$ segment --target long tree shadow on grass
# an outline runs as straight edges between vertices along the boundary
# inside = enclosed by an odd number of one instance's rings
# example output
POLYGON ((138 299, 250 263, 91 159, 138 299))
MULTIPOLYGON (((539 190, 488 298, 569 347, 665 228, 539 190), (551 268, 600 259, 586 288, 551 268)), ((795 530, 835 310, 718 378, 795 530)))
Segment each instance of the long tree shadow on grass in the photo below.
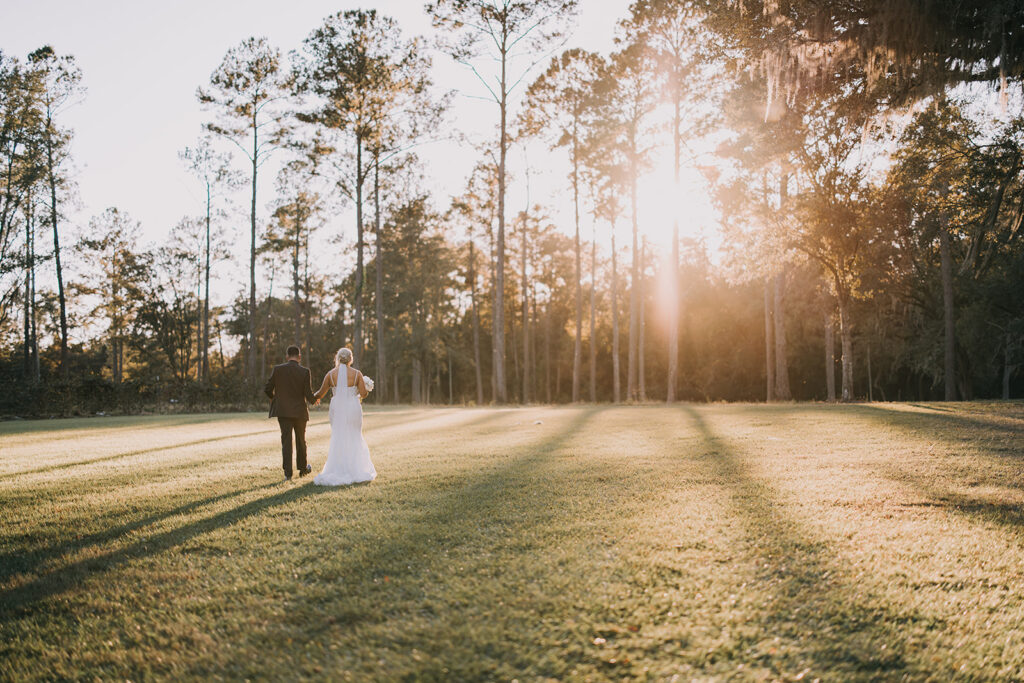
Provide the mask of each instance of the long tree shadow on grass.
POLYGON ((118 526, 64 540, 33 550, 26 550, 19 548, 9 552, 0 553, 0 583, 18 574, 29 573, 37 573, 47 562, 64 555, 70 555, 88 547, 101 545, 118 539, 123 536, 176 516, 185 515, 204 507, 232 498, 261 489, 276 486, 277 482, 240 488, 195 500, 176 507, 149 515, 118 526))
MULTIPOLYGON (((183 515, 219 502, 277 484, 277 480, 270 484, 263 484, 234 490, 197 500, 126 523, 72 539, 58 541, 40 549, 27 551, 20 547, 0 555, 0 581, 4 581, 17 574, 36 572, 48 561, 60 556, 73 553, 89 547, 113 541, 127 534, 176 516, 183 515)), ((482 425, 498 420, 500 413, 488 412, 468 421, 459 423, 459 427, 464 429, 482 425)), ((197 466, 194 461, 160 469, 163 474, 193 470, 197 466)), ((414 420, 403 423, 403 426, 420 421, 414 420)), ((108 487, 111 482, 109 478, 103 481, 108 487)))
POLYGON ((189 426, 230 419, 244 418, 247 413, 193 413, 174 416, 160 415, 129 415, 121 416, 50 419, 41 418, 14 422, 0 422, 0 435, 13 436, 24 436, 39 432, 46 432, 53 435, 53 441, 74 440, 78 435, 64 433, 102 428, 119 431, 136 431, 182 426, 189 426))
POLYGON ((177 547, 196 537, 231 525, 250 517, 264 513, 276 507, 294 503, 321 491, 317 486, 301 486, 287 489, 272 495, 261 497, 212 516, 156 535, 110 552, 78 561, 0 594, 0 621, 6 621, 12 617, 24 617, 31 614, 38 603, 63 593, 100 574, 108 572, 134 559, 146 557, 177 547))
POLYGON ((38 468, 18 471, 0 475, 0 482, 28 475, 48 473, 77 467, 109 462, 131 457, 161 452, 181 448, 185 448, 234 439, 262 435, 277 434, 278 430, 263 430, 219 436, 130 451, 78 461, 55 464, 38 468))
MULTIPOLYGON (((962 485, 966 483, 974 485, 986 484, 1019 490, 1024 489, 1024 481, 1017 468, 1001 472, 981 467, 970 468, 969 479, 965 481, 960 455, 936 456, 930 462, 935 468, 926 474, 915 472, 905 462, 889 461, 881 469, 882 474, 892 480, 910 487, 928 499, 926 505, 943 508, 966 518, 995 523, 1018 534, 1024 532, 1024 507, 1012 501, 996 500, 955 490, 951 487, 942 485, 943 480, 954 478, 962 485)), ((928 413, 898 411, 871 405, 850 407, 855 414, 932 440, 939 439, 953 447, 962 446, 965 440, 983 456, 981 464, 999 465, 1010 459, 1019 461, 1024 455, 1024 424, 1001 423, 978 419, 950 412, 928 413)))
MULTIPOLYGON (((737 404, 730 406, 730 410, 747 413, 752 419, 781 417, 793 419, 850 415, 864 416, 882 424, 929 434, 936 430, 965 430, 961 433, 970 433, 982 430, 992 430, 1009 435, 1024 436, 1024 401, 997 405, 1007 409, 1002 412, 986 412, 980 409, 986 404, 952 404, 948 406, 936 406, 914 403, 796 403, 766 403, 737 404), (918 410, 899 410, 901 406, 914 407, 918 410)), ((776 424, 767 421, 764 426, 776 424)))
MULTIPOLYGON (((21 470, 0 475, 0 481, 10 480, 23 476, 53 472, 77 467, 109 462, 131 457, 156 453, 179 448, 184 448, 203 445, 227 440, 250 437, 258 435, 278 435, 277 427, 270 429, 256 429, 246 432, 236 433, 142 449, 133 450, 90 459, 55 464, 27 470, 21 470)), ((401 426, 438 419, 436 414, 425 414, 415 419, 399 422, 401 426)), ((376 429, 385 429, 392 426, 398 426, 390 423, 383 425, 371 425, 367 427, 367 432, 376 429)), ((327 425, 326 421, 310 422, 310 427, 317 427, 327 425)), ((393 413, 381 413, 390 417, 393 413)), ((149 425, 152 427, 161 425, 149 425)))
MULTIPOLYGON (((309 496, 330 494, 332 489, 306 485, 254 500, 204 519, 155 535, 150 538, 101 555, 78 561, 0 594, 0 616, 5 620, 11 615, 24 616, 31 613, 33 607, 44 600, 63 593, 98 573, 108 572, 133 559, 154 555, 181 545, 196 537, 234 524, 244 519, 264 513, 276 507, 293 503, 309 496)), ((499 413, 490 412, 462 425, 484 424, 500 417, 499 413)), ((589 413, 582 413, 578 420, 584 420, 589 413)))
MULTIPOLYGON (((530 517, 553 508, 553 500, 536 496, 518 495, 525 492, 526 482, 535 479, 543 464, 572 441, 594 417, 606 408, 588 407, 578 410, 569 424, 553 436, 540 443, 531 444, 514 453, 502 464, 456 485, 434 489, 412 509, 414 513, 391 528, 391 532, 385 539, 376 541, 372 551, 358 560, 358 567, 377 573, 390 563, 407 570, 409 559, 420 559, 441 553, 447 548, 446 541, 458 537, 462 531, 472 530, 474 534, 493 532, 496 543, 512 538, 505 528, 523 517, 530 517), (430 537, 428 531, 440 531, 441 537, 430 537)), ((547 481, 550 488, 558 489, 558 482, 547 481)))
POLYGON ((1011 414, 991 416, 998 419, 991 419, 976 413, 959 413, 947 406, 940 409, 929 406, 914 406, 928 410, 908 411, 876 404, 855 404, 843 407, 847 412, 868 418, 876 422, 929 436, 940 435, 948 439, 976 436, 988 432, 993 436, 1011 438, 1017 442, 993 449, 995 454, 1019 456, 1024 456, 1024 448, 1021 439, 1024 435, 1024 408, 1011 414))
MULTIPOLYGON (((313 610, 296 606, 288 611, 297 621, 284 620, 276 629, 262 635, 270 649, 298 630, 308 642, 322 642, 329 632, 339 628, 350 630, 363 624, 404 618, 402 614, 389 609, 383 594, 372 610, 353 605, 345 597, 387 590, 383 581, 416 583, 435 561, 462 552, 459 544, 484 539, 485 545, 513 546, 516 554, 545 551, 522 539, 522 527, 543 524, 547 515, 554 514, 558 502, 550 496, 530 495, 529 485, 536 482, 546 463, 573 440, 604 407, 580 408, 565 427, 543 442, 531 444, 509 454, 498 466, 455 485, 436 488, 407 507, 408 513, 391 520, 385 536, 372 538, 372 546, 345 554, 339 564, 311 569, 303 596, 313 610), (309 621, 307 616, 330 605, 329 612, 322 619, 309 621)), ((440 678, 490 680, 495 674, 497 643, 487 641, 482 644, 462 643, 460 647, 481 649, 462 662, 472 670, 458 670, 458 664, 449 663, 453 668, 435 675, 440 678)), ((532 662, 529 650, 500 652, 501 662, 526 670, 532 662)), ((402 652, 422 645, 414 631, 402 630, 399 640, 388 644, 402 652)), ((555 496, 565 480, 547 479, 548 492, 555 496)), ((197 663, 192 675, 209 674, 202 663, 197 663)), ((432 676, 425 667, 420 673, 428 679, 432 676)), ((352 489, 337 492, 345 497, 352 489)))
MULTIPOLYGON (((165 463, 144 463, 138 468, 112 475, 107 473, 98 475, 104 489, 130 484, 138 481, 142 475, 154 469, 164 476, 194 469, 199 467, 206 468, 218 463, 238 460, 233 452, 226 456, 220 455, 212 458, 207 454, 201 454, 192 459, 180 460, 174 465, 169 466, 165 463)), ((16 507, 20 502, 19 497, 23 499, 38 499, 52 494, 52 487, 49 482, 40 487, 22 487, 12 496, 9 491, 0 492, 0 503, 9 507, 16 507)), ((499 419, 501 413, 488 411, 475 418, 455 425, 462 429, 473 427, 499 419)), ((434 415, 415 420, 410 420, 397 424, 382 425, 373 429, 364 429, 366 433, 400 427, 404 428, 438 417, 434 415)), ((279 439, 268 440, 259 447, 266 450, 268 461, 279 462, 279 439)), ((146 452, 157 452, 216 441, 219 437, 212 439, 152 449, 146 452)), ((76 478, 74 493, 80 495, 84 493, 81 480, 76 478)), ((119 459, 133 454, 119 454, 109 459, 119 459)), ((101 460, 92 460, 87 462, 80 462, 75 464, 87 465, 101 460)), ((425 429, 434 429, 436 425, 420 425, 425 429)), ((278 436, 278 430, 266 433, 278 436)), ((413 431, 419 431, 420 427, 415 427, 413 431)))
POLYGON ((689 405, 681 407, 708 448, 707 459, 716 477, 732 489, 733 503, 740 513, 759 567, 758 579, 765 594, 766 610, 760 615, 762 638, 780 637, 789 642, 798 657, 779 647, 781 662, 766 654, 759 655, 763 665, 794 670, 809 664, 814 676, 827 672, 839 677, 868 678, 895 678, 905 675, 913 677, 924 674, 913 660, 903 632, 907 625, 922 620, 918 615, 906 612, 896 613, 888 606, 866 594, 867 586, 856 586, 842 576, 843 570, 829 546, 801 529, 799 523, 785 516, 770 487, 753 474, 744 458, 713 432, 699 412, 689 405))
MULTIPOLYGON (((85 461, 80 461, 4 475, 0 475, 0 482, 21 475, 45 472, 118 460, 132 456, 156 453, 193 446, 199 446, 224 440, 256 435, 278 436, 278 429, 270 431, 251 432, 247 434, 238 434, 193 441, 102 457, 85 461)), ((180 462, 176 465, 169 467, 162 463, 156 463, 151 466, 146 462, 143 467, 113 476, 106 474, 102 475, 105 486, 124 484, 137 480, 143 471, 154 468, 165 474, 194 469, 200 465, 197 459, 180 462)), ((420 425, 415 428, 433 429, 434 425, 421 425, 424 422, 437 419, 437 414, 393 424, 391 423, 364 429, 366 433, 400 427, 406 428, 410 425, 420 425)), ((496 419, 501 414, 490 411, 474 419, 457 424, 461 429, 496 419)), ((267 449, 268 457, 279 448, 279 439, 269 439, 259 447, 267 449)), ((17 504, 17 500, 4 494, 0 499, 8 505, 17 504)), ((209 466, 211 462, 208 456, 200 456, 203 468, 209 466)), ((25 497, 37 497, 38 491, 25 492, 25 497)))

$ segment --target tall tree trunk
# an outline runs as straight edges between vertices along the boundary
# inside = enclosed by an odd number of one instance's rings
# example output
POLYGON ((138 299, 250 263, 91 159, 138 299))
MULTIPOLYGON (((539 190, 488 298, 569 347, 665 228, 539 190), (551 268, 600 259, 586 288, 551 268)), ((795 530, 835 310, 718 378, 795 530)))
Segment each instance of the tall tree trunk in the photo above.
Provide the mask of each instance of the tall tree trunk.
POLYGON ((645 310, 646 306, 645 285, 646 257, 646 236, 642 242, 641 250, 640 273, 638 284, 639 289, 638 296, 640 301, 639 306, 639 320, 637 354, 638 376, 638 393, 640 401, 647 401, 646 386, 645 359, 645 310))
MULTIPOLYGON (((679 317, 679 226, 678 209, 673 209, 672 240, 669 273, 671 294, 669 298, 668 353, 668 367, 666 400, 669 404, 676 400, 676 389, 678 369, 679 317)), ((678 206, 679 198, 681 155, 681 90, 676 86, 673 91, 674 95, 673 132, 674 161, 673 170, 673 187, 676 194, 673 198, 673 207, 678 206)), ((678 84, 680 76, 676 73, 672 75, 674 83, 678 84)))
POLYGON ((639 249, 638 238, 638 169, 634 158, 636 153, 635 133, 631 133, 630 142, 634 151, 630 163, 632 238, 632 265, 631 274, 627 372, 627 400, 637 400, 637 366, 638 310, 639 249))
POLYGON ((117 384, 121 384, 121 369, 120 362, 121 356, 120 341, 116 330, 111 342, 112 356, 111 362, 113 383, 117 384))
POLYGON ((426 381, 423 382, 424 394, 424 403, 429 405, 431 401, 430 394, 432 381, 431 380, 431 373, 433 369, 431 365, 430 357, 428 355, 426 362, 426 369, 424 376, 426 381))
POLYGON ((957 351, 959 357, 956 366, 958 368, 957 375, 957 396, 958 400, 969 401, 974 398, 973 391, 973 385, 969 367, 969 359, 962 349, 958 348, 957 351))
POLYGON ((775 399, 775 368, 774 353, 775 349, 773 336, 774 322, 774 314, 771 293, 771 278, 765 280, 764 293, 765 342, 766 366, 766 401, 770 402, 775 399))
POLYGON ((776 382, 775 392, 777 400, 792 400, 789 378, 784 313, 784 303, 785 271, 776 274, 774 281, 774 322, 775 328, 774 332, 776 352, 775 356, 776 364, 775 378, 776 382))
MULTIPOLYGON (((52 133, 48 131, 46 144, 47 150, 47 174, 50 193, 50 215, 53 238, 55 270, 57 282, 60 324, 60 371, 62 379, 68 379, 68 332, 66 295, 64 286, 58 225, 58 210, 56 192, 56 172, 53 151, 52 133)), ((46 130, 51 131, 52 125, 48 118, 46 130)))
POLYGON ((589 330, 590 370, 590 401, 593 403, 597 401, 596 384, 596 366, 597 358, 596 335, 596 244, 597 236, 595 222, 591 250, 591 276, 589 330))
POLYGON ((621 398, 620 345, 618 280, 617 273, 617 257, 615 241, 615 228, 614 223, 611 227, 612 288, 611 295, 612 323, 612 359, 613 381, 613 403, 620 403, 621 398))
POLYGON ((416 404, 422 403, 421 389, 422 379, 422 367, 420 358, 418 356, 413 358, 412 363, 412 394, 411 401, 416 404))
POLYGON ((841 397, 843 402, 853 401, 853 360, 852 337, 852 323, 849 308, 850 304, 848 292, 837 286, 840 323, 842 379, 841 386, 841 397))
POLYGON ((1010 380, 1016 366, 1011 363, 1012 336, 1008 331, 1005 336, 1004 351, 1004 366, 1002 378, 1002 396, 1003 400, 1010 400, 1010 380))
POLYGON ((550 404, 552 400, 551 369, 551 322, 550 299, 545 309, 544 321, 545 349, 544 347, 545 361, 545 388, 546 402, 550 404))
POLYGON ((292 258, 292 270, 294 325, 293 339, 297 346, 301 341, 301 324, 302 312, 300 298, 300 242, 302 231, 301 205, 296 200, 296 210, 294 230, 294 238, 292 258))
POLYGON ((33 317, 32 308, 33 303, 32 288, 32 273, 34 269, 34 258, 32 240, 32 233, 33 229, 31 212, 32 198, 30 193, 26 199, 25 210, 25 259, 23 309, 23 373, 26 378, 30 377, 32 372, 32 354, 31 321, 33 317))
POLYGON ((956 383, 956 355, 954 294, 952 270, 952 260, 949 241, 948 221, 943 220, 939 232, 941 269, 944 333, 944 400, 953 401, 957 400, 956 383))
POLYGON ((529 215, 525 214, 523 223, 521 281, 522 291, 522 347, 523 353, 522 376, 522 400, 524 404, 530 402, 529 386, 530 366, 529 341, 530 334, 529 325, 529 291, 527 279, 528 245, 528 225, 529 215))
POLYGON ((375 150, 374 157, 374 213, 375 235, 375 298, 377 365, 377 380, 380 384, 381 390, 375 397, 375 401, 378 405, 386 400, 387 387, 386 356, 384 328, 383 293, 383 270, 379 169, 380 164, 379 150, 375 150))
POLYGON ((303 240, 303 290, 306 295, 306 301, 303 307, 303 319, 304 347, 308 356, 307 364, 312 363, 312 319, 311 310, 313 307, 310 299, 312 290, 310 276, 310 232, 308 228, 305 232, 303 240))
POLYGON ((195 285, 196 301, 195 305, 196 313, 196 328, 195 339, 196 343, 195 368, 195 379, 197 383, 202 381, 202 358, 203 336, 203 322, 202 318, 203 306, 202 300, 203 290, 203 273, 202 254, 197 255, 196 268, 196 281, 195 285))
POLYGON ((498 223, 495 301, 493 320, 493 356, 496 402, 502 404, 507 403, 505 362, 504 270, 505 260, 505 209, 507 134, 507 59, 510 48, 507 44, 507 36, 503 33, 500 48, 501 61, 500 90, 500 120, 498 186, 498 223))
POLYGON ((267 300, 262 337, 260 361, 260 383, 262 384, 266 379, 267 361, 267 357, 269 338, 269 327, 272 310, 272 295, 275 273, 275 269, 271 267, 267 300))
MULTIPOLYGON (((427 356, 426 363, 426 369, 425 376, 426 380, 424 383, 424 402, 429 405, 431 402, 431 387, 433 383, 432 376, 432 372, 438 372, 432 365, 430 356, 427 356)), ((439 384, 439 377, 438 375, 437 381, 439 384)))
POLYGON ((207 184, 205 235, 204 268, 204 292, 203 303, 201 356, 200 365, 201 383, 209 380, 209 347, 210 343, 209 330, 209 308, 210 286, 211 252, 211 188, 209 182, 207 184))
POLYGON ((120 289, 116 279, 119 275, 123 264, 118 262, 118 251, 115 247, 112 257, 110 270, 111 284, 111 298, 110 302, 111 318, 111 345, 112 357, 111 361, 112 377, 115 384, 121 384, 121 368, 120 364, 121 356, 120 342, 122 330, 122 325, 120 303, 120 289))
POLYGON ((41 374, 38 339, 38 328, 37 324, 38 314, 36 302, 36 275, 35 260, 36 227, 33 202, 30 195, 29 202, 30 219, 26 222, 30 224, 29 234, 31 247, 30 252, 30 281, 27 295, 30 303, 30 328, 31 342, 30 346, 31 354, 31 375, 34 383, 38 384, 41 379, 41 374))
MULTIPOLYGON (((29 291, 29 296, 31 303, 31 335, 32 341, 31 345, 32 355, 32 373, 33 381, 38 384, 41 380, 41 372, 38 337, 38 308, 36 304, 36 295, 37 289, 36 280, 37 276, 34 263, 31 272, 31 285, 29 291)), ((33 226, 32 245, 32 252, 34 257, 35 251, 35 243, 36 239, 35 230, 35 226, 33 226)))
POLYGON ((580 402, 580 380, 582 357, 582 285, 580 223, 579 217, 578 142, 574 120, 572 159, 572 181, 575 231, 574 236, 575 278, 574 284, 575 292, 575 334, 573 352, 572 403, 580 402))
POLYGON ((258 130, 256 116, 259 108, 254 107, 252 127, 253 131, 252 176, 251 210, 250 279, 249 315, 248 326, 248 350, 246 379, 250 389, 254 388, 255 378, 256 348, 255 333, 256 307, 256 284, 255 280, 256 262, 256 213, 257 191, 258 155, 258 130))
POLYGON ((476 399, 477 405, 483 405, 483 391, 481 361, 479 312, 477 302, 476 286, 475 253, 474 243, 471 238, 469 245, 469 275, 471 294, 472 320, 473 328, 473 346, 476 389, 476 399))
POLYGON ((364 171, 362 163, 363 141, 361 134, 356 134, 356 183, 355 192, 357 231, 357 259, 355 280, 354 305, 354 332, 353 349, 354 363, 357 367, 361 366, 363 351, 363 303, 362 299, 364 274, 363 270, 364 234, 362 192, 364 179, 364 171))
POLYGON ((514 299, 513 298, 511 309, 508 313, 508 338, 509 336, 512 355, 512 381, 513 393, 509 400, 515 400, 515 396, 514 392, 518 390, 520 375, 520 368, 519 347, 515 340, 517 340, 515 327, 516 323, 516 312, 514 299))
MULTIPOLYGON (((774 285, 774 304, 773 308, 774 316, 775 359, 776 363, 775 378, 775 395, 778 400, 791 400, 792 396, 790 386, 788 368, 788 359, 785 328, 784 290, 786 282, 786 271, 784 269, 776 273, 774 285)), ((788 203, 788 190, 789 176, 786 172, 780 175, 779 192, 779 210, 780 214, 785 210, 788 203)))
MULTIPOLYGON (((493 215, 492 221, 488 223, 488 247, 489 269, 492 296, 496 292, 497 282, 496 243, 495 233, 493 229, 493 215)), ((491 373, 490 377, 491 385, 491 403, 498 403, 497 382, 497 368, 495 360, 495 339, 493 336, 494 327, 492 314, 492 352, 491 373)))
POLYGON ((447 350, 448 360, 448 404, 453 405, 453 367, 450 348, 447 350))
MULTIPOLYGON (((31 326, 30 322, 31 316, 31 305, 29 295, 31 283, 30 267, 31 257, 31 245, 29 236, 26 234, 25 257, 24 287, 23 308, 23 373, 26 378, 30 375, 31 369, 31 326)), ((26 232, 30 231, 30 225, 26 222, 26 232)))
POLYGON ((538 371, 540 354, 538 349, 541 323, 540 323, 536 282, 536 273, 534 273, 534 278, 531 289, 532 313, 530 357, 531 359, 531 374, 530 378, 531 386, 531 395, 535 396, 539 396, 538 378, 540 373, 538 371))
POLYGON ((562 366, 560 360, 555 364, 555 393, 556 397, 561 397, 561 372, 562 366))
POLYGON ((827 400, 833 403, 836 399, 836 390, 834 368, 835 363, 834 354, 834 338, 833 319, 830 301, 826 298, 826 307, 824 313, 825 366, 826 380, 827 400))
POLYGON ((867 387, 868 401, 873 403, 873 380, 871 358, 871 352, 870 339, 869 337, 865 339, 866 362, 867 372, 867 387))
POLYGON ((218 319, 214 319, 214 323, 217 335, 218 353, 220 361, 220 369, 222 376, 226 370, 222 334, 222 328, 218 319))

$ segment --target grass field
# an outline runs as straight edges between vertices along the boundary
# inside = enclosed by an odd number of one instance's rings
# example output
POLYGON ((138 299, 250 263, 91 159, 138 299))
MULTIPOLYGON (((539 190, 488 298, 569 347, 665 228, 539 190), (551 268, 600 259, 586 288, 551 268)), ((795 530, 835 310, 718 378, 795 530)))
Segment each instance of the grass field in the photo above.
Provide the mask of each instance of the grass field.
MULTIPOLYGON (((338 489, 281 481, 276 424, 260 415, 143 417, 0 423, 0 679, 188 679, 623 680, 873 680, 1024 679, 1024 403, 893 405, 758 405, 368 410, 364 428, 380 477, 371 484, 338 489)), ((320 411, 309 428, 313 471, 322 466, 329 433, 320 411)))

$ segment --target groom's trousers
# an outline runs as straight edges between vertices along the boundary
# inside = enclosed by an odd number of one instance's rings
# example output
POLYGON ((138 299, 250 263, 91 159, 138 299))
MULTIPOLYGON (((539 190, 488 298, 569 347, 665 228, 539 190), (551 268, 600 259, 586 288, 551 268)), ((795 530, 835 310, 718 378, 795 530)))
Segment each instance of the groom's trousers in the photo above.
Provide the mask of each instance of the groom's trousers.
POLYGON ((305 436, 307 420, 303 418, 283 417, 278 417, 281 434, 281 438, 284 473, 286 477, 292 477, 292 433, 294 432, 296 463, 298 471, 304 471, 307 465, 307 454, 305 436))

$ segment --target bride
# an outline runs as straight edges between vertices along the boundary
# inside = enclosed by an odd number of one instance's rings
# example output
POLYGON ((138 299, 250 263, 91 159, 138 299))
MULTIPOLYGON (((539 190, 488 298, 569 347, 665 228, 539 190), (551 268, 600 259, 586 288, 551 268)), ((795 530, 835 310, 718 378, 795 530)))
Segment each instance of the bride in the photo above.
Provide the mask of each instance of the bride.
POLYGON ((351 367, 353 355, 349 348, 343 347, 335 354, 336 367, 327 373, 320 389, 315 395, 317 402, 332 389, 334 393, 329 405, 329 418, 331 430, 327 459, 321 473, 314 478, 314 484, 332 486, 372 481, 376 476, 376 471, 370 459, 368 447, 362 434, 362 415, 361 400, 366 397, 373 386, 372 380, 363 376, 361 372, 351 367))

